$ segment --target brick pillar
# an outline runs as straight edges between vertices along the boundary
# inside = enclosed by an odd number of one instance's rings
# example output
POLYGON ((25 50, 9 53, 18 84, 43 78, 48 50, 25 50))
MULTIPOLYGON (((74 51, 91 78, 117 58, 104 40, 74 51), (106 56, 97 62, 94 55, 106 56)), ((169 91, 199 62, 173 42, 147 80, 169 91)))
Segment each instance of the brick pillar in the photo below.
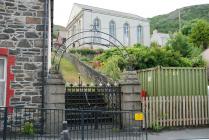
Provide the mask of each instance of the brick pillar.
POLYGON ((50 73, 47 83, 45 95, 45 102, 44 107, 47 108, 46 114, 45 125, 46 129, 45 129, 47 133, 51 133, 58 134, 62 131, 62 124, 65 119, 65 111, 64 113, 65 105, 65 84, 60 74, 52 73, 51 75, 50 73), (52 110, 47 110, 50 109, 52 110))
POLYGON ((134 121, 134 111, 140 112, 141 108, 140 96, 140 84, 137 73, 136 71, 126 71, 122 74, 120 82, 122 94, 121 101, 121 107, 122 111, 133 111, 133 114, 124 114, 122 117, 123 123, 123 127, 129 127, 130 125, 130 120, 131 118, 131 122, 136 122, 131 124, 133 125, 131 126, 139 125, 137 124, 139 123, 134 121))

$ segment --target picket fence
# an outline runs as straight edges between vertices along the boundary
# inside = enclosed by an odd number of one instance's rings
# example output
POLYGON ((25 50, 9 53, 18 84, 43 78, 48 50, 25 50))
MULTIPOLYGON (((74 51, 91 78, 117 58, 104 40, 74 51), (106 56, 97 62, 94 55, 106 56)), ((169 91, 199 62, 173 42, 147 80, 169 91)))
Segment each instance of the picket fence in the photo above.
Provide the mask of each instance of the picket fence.
POLYGON ((144 120, 143 124, 145 127, 145 122, 147 122, 147 127, 151 127, 155 125, 156 127, 156 125, 164 127, 185 126, 195 126, 208 125, 209 123, 209 96, 153 96, 151 97, 144 97, 142 100, 142 104, 143 110, 145 117, 146 120, 144 120))

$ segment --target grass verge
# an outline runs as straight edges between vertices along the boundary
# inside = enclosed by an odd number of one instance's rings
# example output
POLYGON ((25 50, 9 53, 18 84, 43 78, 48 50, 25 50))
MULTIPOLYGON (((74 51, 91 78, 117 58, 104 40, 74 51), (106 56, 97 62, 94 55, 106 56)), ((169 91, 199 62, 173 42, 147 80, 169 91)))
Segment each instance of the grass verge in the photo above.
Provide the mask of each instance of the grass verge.
MULTIPOLYGON (((79 81, 79 72, 76 68, 70 61, 63 57, 60 65, 60 70, 65 81, 71 83, 75 84, 74 83, 76 82, 77 84, 79 81)), ((85 76, 84 75, 80 75, 81 79, 82 82, 85 83, 89 83, 93 82, 92 80, 85 76)))

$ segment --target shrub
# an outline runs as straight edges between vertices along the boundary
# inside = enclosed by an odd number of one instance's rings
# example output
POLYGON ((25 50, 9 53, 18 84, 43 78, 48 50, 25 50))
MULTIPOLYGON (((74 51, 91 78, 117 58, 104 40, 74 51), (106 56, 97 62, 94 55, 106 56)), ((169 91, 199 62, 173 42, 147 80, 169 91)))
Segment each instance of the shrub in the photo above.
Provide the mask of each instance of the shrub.
POLYGON ((178 32, 176 33, 174 33, 171 37, 167 44, 170 48, 174 49, 174 51, 179 51, 180 53, 183 57, 187 57, 189 56, 192 49, 191 46, 191 44, 189 44, 188 37, 183 35, 182 33, 178 32))
POLYGON ((158 65, 168 67, 170 66, 175 67, 183 67, 200 66, 204 66, 204 62, 202 58, 198 57, 193 60, 182 56, 179 51, 175 51, 175 50, 169 47, 157 48, 159 47, 151 47, 151 48, 140 46, 142 47, 133 47, 127 48, 128 54, 129 54, 129 58, 123 58, 123 56, 118 49, 111 49, 106 51, 100 55, 94 58, 95 61, 99 61, 103 63, 107 62, 107 60, 112 59, 116 56, 120 56, 120 58, 117 63, 120 70, 123 70, 125 67, 130 66, 135 70, 139 69, 143 69, 158 66, 158 65))
POLYGON ((107 58, 109 59, 105 62, 104 63, 102 70, 102 72, 103 72, 109 76, 114 80, 118 80, 120 77, 120 75, 121 71, 119 67, 119 60, 122 58, 119 56, 115 56, 113 57, 107 58))
POLYGON ((91 61, 91 59, 86 57, 82 57, 81 59, 80 57, 80 61, 89 62, 91 61))
POLYGON ((27 135, 34 135, 35 134, 35 130, 34 126, 32 122, 25 122, 24 126, 23 127, 23 133, 27 135))
POLYGON ((81 49, 70 49, 70 51, 68 52, 75 54, 77 53, 84 56, 92 55, 101 54, 103 51, 103 49, 94 49, 85 48, 81 49))

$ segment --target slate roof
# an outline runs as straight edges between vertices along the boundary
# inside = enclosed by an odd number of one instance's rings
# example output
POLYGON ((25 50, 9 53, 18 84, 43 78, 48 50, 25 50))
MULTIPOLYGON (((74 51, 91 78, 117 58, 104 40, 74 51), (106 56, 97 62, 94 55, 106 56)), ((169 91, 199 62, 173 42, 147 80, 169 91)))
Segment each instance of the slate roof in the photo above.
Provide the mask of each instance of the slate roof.
POLYGON ((148 21, 148 19, 141 17, 140 16, 128 13, 121 12, 107 9, 95 7, 87 5, 82 4, 74 3, 74 5, 79 7, 83 9, 89 9, 93 11, 94 12, 98 12, 106 14, 110 14, 118 16, 125 17, 133 18, 141 20, 148 21))

